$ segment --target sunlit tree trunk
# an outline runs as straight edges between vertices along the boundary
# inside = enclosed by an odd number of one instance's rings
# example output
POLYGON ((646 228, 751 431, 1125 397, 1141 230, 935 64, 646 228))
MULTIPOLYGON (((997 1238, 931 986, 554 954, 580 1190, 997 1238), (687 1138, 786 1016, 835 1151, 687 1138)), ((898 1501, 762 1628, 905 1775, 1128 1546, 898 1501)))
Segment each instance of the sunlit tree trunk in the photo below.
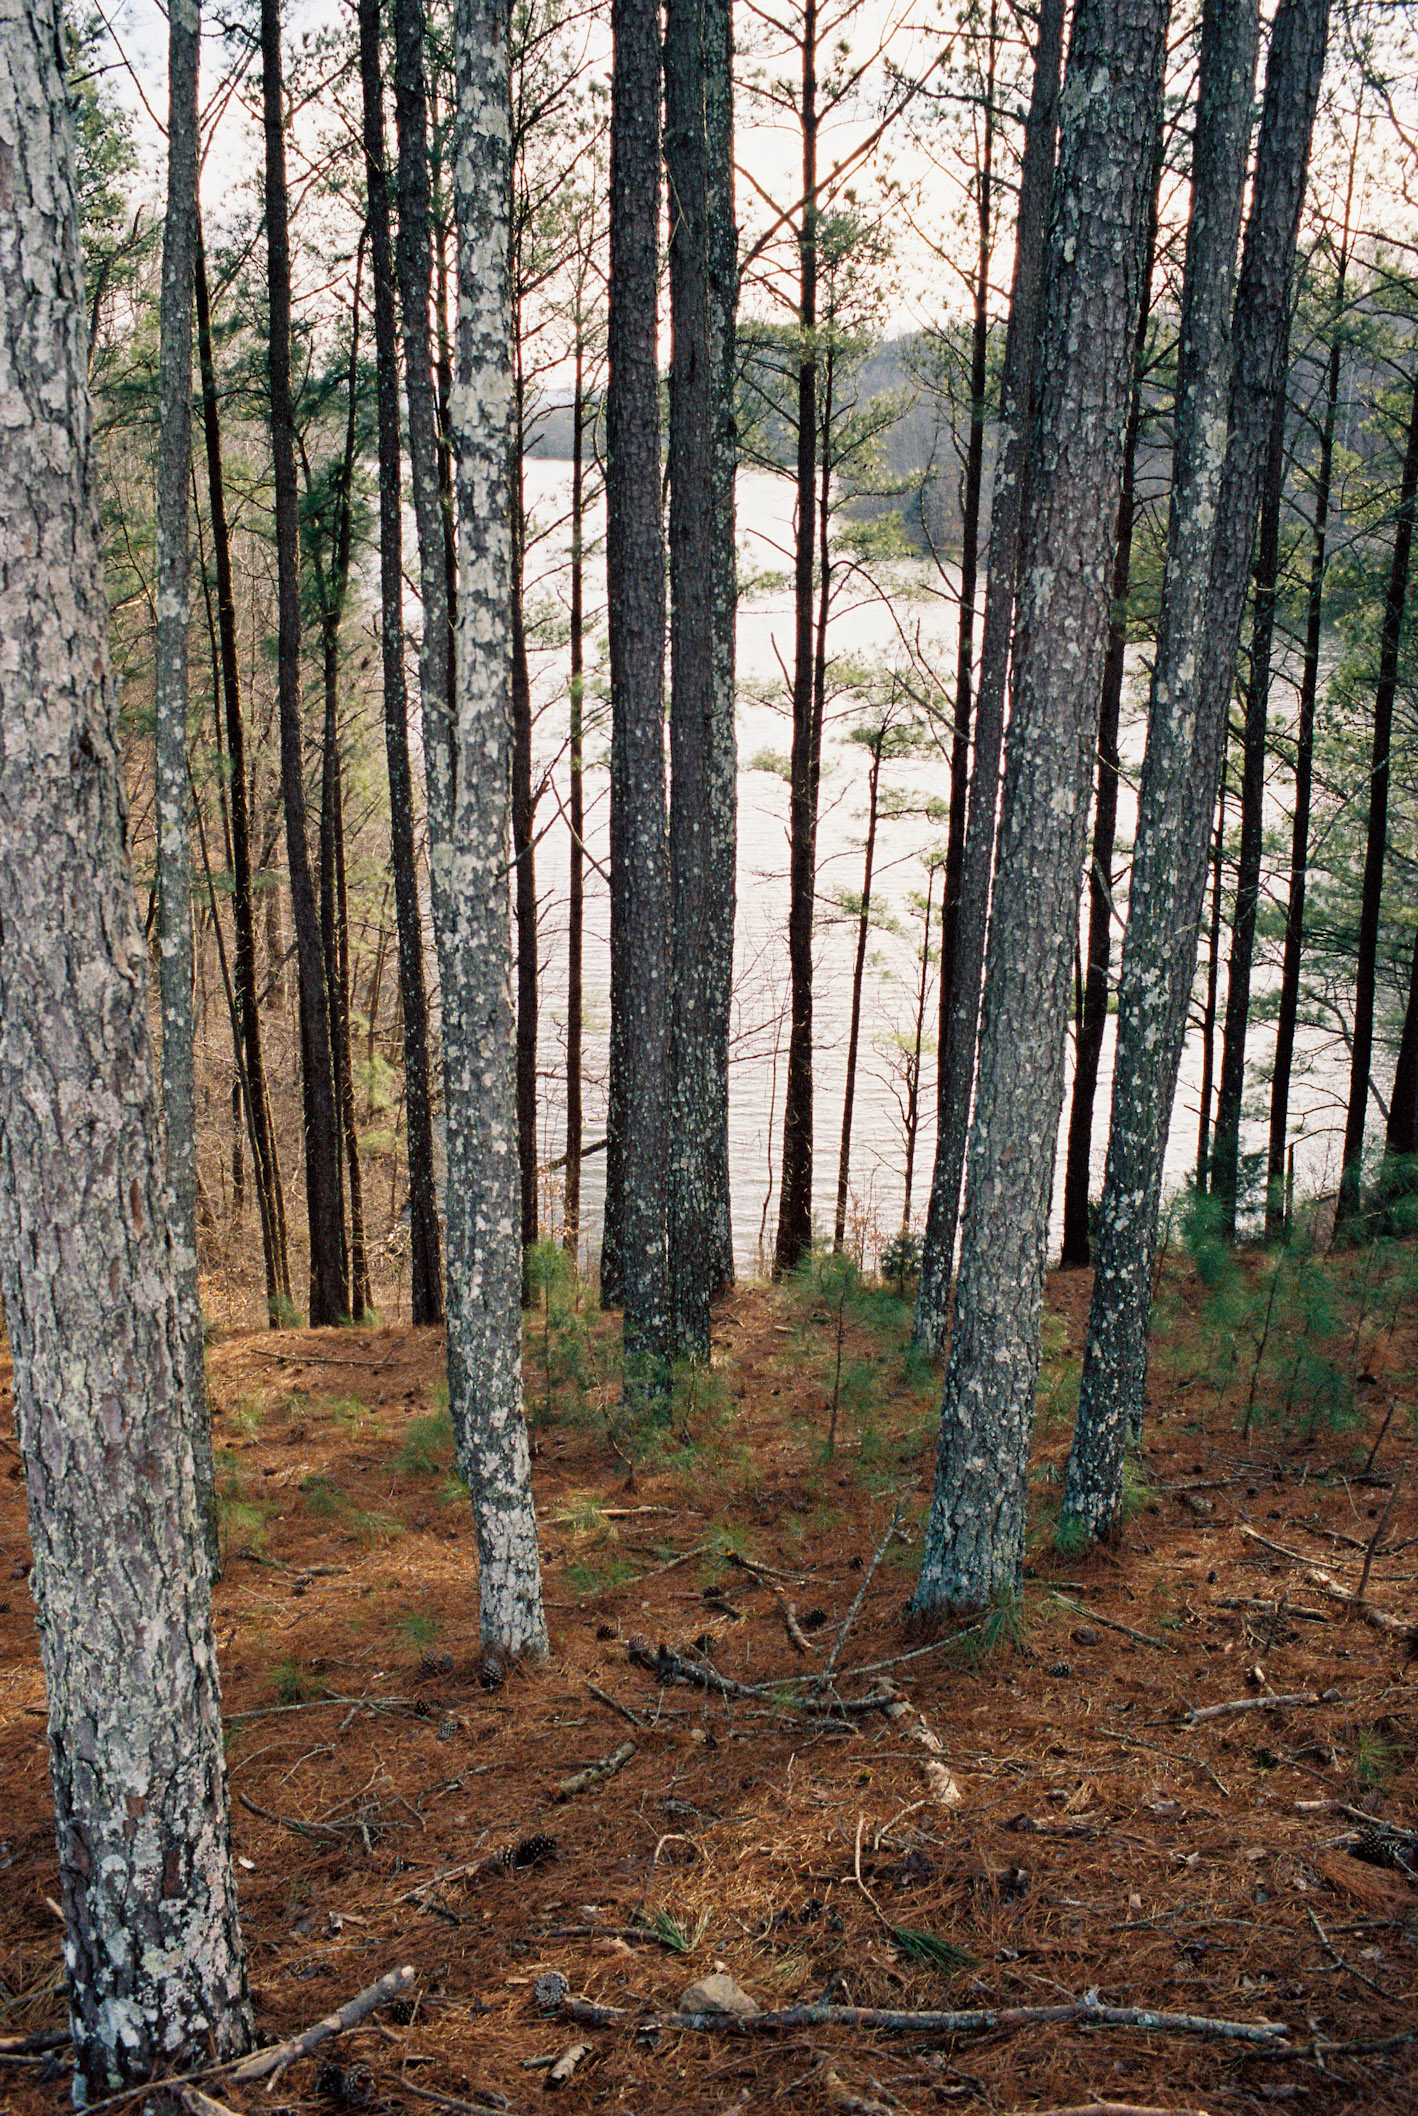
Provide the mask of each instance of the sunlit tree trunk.
POLYGON ((875 858, 882 756, 888 733, 886 721, 866 739, 869 753, 867 821, 863 861, 863 874, 851 992, 850 1015, 833 1239, 833 1251, 841 1253, 845 1240, 855 1088, 860 1036, 862 995, 870 926, 871 893, 875 858))
MULTIPOLYGON (((145 953, 125 851, 125 808, 93 475, 72 126, 59 61, 62 26, 53 0, 0 0, 0 317, 0 397, 6 416, 0 459, 0 1285, 11 1350, 45 1688, 76 2098, 93 2102, 163 2072, 240 2054, 252 2037, 228 1821, 208 1566, 184 1388, 186 1320, 175 1286, 179 1244, 170 1233, 159 1105, 147 1025, 145 953)), ((194 13, 179 0, 181 36, 196 37, 194 13)))
POLYGON ((448 1137, 447 1276, 449 1399, 460 1468, 471 1490, 478 1545, 482 1641, 490 1649, 542 1658, 548 1650, 521 1383, 520 1252, 509 892, 512 575, 510 207, 510 100, 507 16, 502 0, 456 0, 455 46, 458 98, 455 203, 458 237, 456 377, 451 399, 458 516, 457 714, 448 836, 434 846, 446 923, 441 939, 445 1105, 448 1137))
POLYGON ((563 1245, 574 1262, 579 1257, 583 1123, 583 949, 584 927, 584 536, 585 352, 579 288, 574 372, 569 617, 569 871, 566 1063, 566 1154, 563 1245))
POLYGON ((1110 600, 1112 565, 1158 119, 1167 10, 1165 0, 1077 0, 1063 97, 1042 341, 1054 351, 1044 374, 1021 550, 1015 668, 960 1266, 931 1511, 913 1607, 919 1615, 979 1606, 1017 1583, 1022 1562, 1049 1203, 1063 1078, 1063 1049, 1110 600))

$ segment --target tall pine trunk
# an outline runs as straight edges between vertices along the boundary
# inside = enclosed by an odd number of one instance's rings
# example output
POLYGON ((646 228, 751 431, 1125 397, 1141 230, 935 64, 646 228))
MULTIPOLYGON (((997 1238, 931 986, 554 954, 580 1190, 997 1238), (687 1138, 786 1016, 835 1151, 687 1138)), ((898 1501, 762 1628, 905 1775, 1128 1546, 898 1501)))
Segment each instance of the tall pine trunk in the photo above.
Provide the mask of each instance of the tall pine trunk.
POLYGON ((1314 489, 1305 640, 1297 714, 1294 801, 1285 930, 1269 1123, 1265 1228, 1266 1240, 1280 1239, 1286 1228, 1286 1158, 1289 1098, 1298 1014, 1313 766, 1313 742, 1322 637, 1329 513, 1342 360, 1342 338, 1358 145, 1357 136, 1350 163, 1341 246, 1337 263, 1333 326, 1326 371, 1324 408, 1314 489))
POLYGON ((789 826, 790 850, 788 943, 790 984, 790 1014, 775 1273, 791 1270, 810 1249, 812 1234, 813 1111, 814 1095, 812 953, 816 879, 817 766, 820 755, 820 729, 815 744, 817 631, 814 606, 819 411, 817 322, 818 218, 817 0, 803 0, 799 121, 801 137, 801 218, 798 236, 799 264, 796 434, 796 511, 794 573, 794 646, 789 826))
POLYGON ((192 334, 197 197, 199 14, 195 0, 191 6, 173 5, 169 15, 168 191, 162 262, 156 527, 157 610, 154 677, 155 759, 163 1107, 175 1288, 182 1318, 184 1391, 208 1559, 214 1578, 220 1575, 221 1555, 205 1377, 203 1320, 198 1282, 196 1128, 192 999, 193 954, 188 819, 191 799, 188 764, 189 484, 191 454, 192 334))
MULTIPOLYGON (((230 1849, 218 1679, 198 1486, 185 1401, 185 1326, 162 1160, 162 1122, 147 1023, 145 953, 125 851, 125 804, 93 474, 73 128, 60 65, 62 22, 53 0, 0 0, 0 160, 7 197, 0 232, 0 396, 6 407, 0 478, 0 1287, 13 1361, 15 1414, 28 1500, 34 1589, 45 1689, 76 2102, 94 2102, 165 2073, 240 2055, 252 2030, 230 1849)), ((196 38, 195 14, 180 0, 182 35, 196 38)))
POLYGON ((1239 1190, 1240 1138, 1253 951, 1259 899, 1265 804, 1265 766, 1272 656, 1280 558, 1280 529, 1286 466, 1286 392, 1277 393, 1270 436, 1255 564, 1253 613, 1242 744, 1241 823, 1210 1185, 1219 1206, 1218 1231, 1227 1242, 1235 1240, 1239 1190))
POLYGON ((1049 1203, 1063 1078, 1063 1034, 1075 949, 1078 898, 1110 603, 1111 574, 1159 109, 1167 11, 1165 0, 1077 0, 1061 111, 1062 133, 1052 218, 1043 342, 1056 350, 1043 380, 1020 562, 1019 622, 961 1260, 931 1512, 913 1608, 921 1615, 980 1606, 1017 1584, 1022 1562, 1049 1203))
POLYGON ((944 1349, 975 1064, 988 914, 995 852, 1000 763, 1026 480, 1026 447, 1031 426, 1050 194, 1052 189, 1065 0, 1042 0, 1036 41, 1033 83, 1021 170, 1014 264, 1001 386, 972 768, 954 940, 951 998, 939 1054, 938 1128, 913 1330, 916 1343, 933 1353, 944 1349))
POLYGON ((454 21, 458 98, 455 202, 458 236, 456 383, 450 397, 458 514, 457 714, 448 835, 434 853, 442 868, 443 1047, 448 1150, 447 1277, 449 1400, 460 1469, 471 1491, 478 1547, 481 1638, 490 1651, 543 1658, 548 1650, 522 1393, 520 1294, 509 885, 512 592, 510 189, 510 95, 507 12, 501 0, 457 0, 454 21))
POLYGON ((1209 843, 1274 404, 1284 385, 1291 274, 1326 41, 1328 0, 1282 0, 1272 28, 1254 186, 1233 315, 1230 297, 1254 75, 1255 21, 1213 1, 1203 16, 1203 79, 1186 292, 1179 391, 1178 436, 1166 576, 1121 977, 1110 1140, 1079 1413, 1064 1495, 1065 1514, 1093 1537, 1111 1533, 1121 1504, 1123 1448, 1140 1436, 1145 1399, 1147 1342, 1164 1155, 1194 975, 1209 843), (1208 32, 1225 47, 1207 69, 1208 32), (1205 196, 1211 207, 1200 222, 1196 203, 1205 196))
POLYGON ((569 874, 566 1061, 566 1130, 563 1246, 575 1264, 579 1258, 583 1124, 583 950, 584 928, 584 547, 585 498, 584 477, 585 410, 583 321, 580 309, 582 290, 578 285, 574 369, 569 612, 569 874))
POLYGON ((399 388, 394 276, 385 149, 379 0, 358 0, 368 222, 374 299, 380 479, 380 574, 382 681, 403 1038, 411 1248, 411 1318, 416 1327, 443 1321, 440 1236, 434 1174, 428 1043, 428 1010, 416 860, 404 658, 399 388))
POLYGON ((1358 939, 1351 1065, 1336 1232, 1350 1231, 1360 1214, 1363 1143, 1371 1082, 1379 925, 1385 860, 1392 728, 1404 617, 1408 590, 1418 478, 1418 370, 1414 368, 1411 408, 1381 638, 1369 782, 1370 796, 1358 939))
MULTIPOLYGON (((720 516, 726 495, 717 471, 715 430, 724 378, 722 292, 716 285, 712 222, 710 63, 728 64, 728 51, 711 45, 714 22, 704 0, 669 0, 665 43, 665 160, 670 199, 669 255, 672 334, 669 428, 669 541, 672 669, 670 708, 671 795, 669 817, 672 970, 669 1240, 672 1335, 676 1354, 703 1365, 710 1354, 710 1301, 725 1280, 721 1222, 727 1215, 727 1164, 722 1141, 727 1095, 727 976, 731 974, 734 906, 732 866, 735 764, 731 696, 727 698, 716 644, 725 542, 720 516)), ((726 545, 732 565, 732 516, 726 545)))
MULTIPOLYGON (((537 1130, 537 1063, 539 999, 539 962, 532 770, 532 703, 524 618, 526 518, 522 470, 524 439, 524 384, 521 361, 521 325, 514 302, 514 398, 511 471, 513 495, 512 678, 512 838, 515 867, 514 904, 516 940, 516 1087, 523 1306, 529 1306, 533 1297, 528 1255, 539 1234, 537 1130)), ((514 259, 514 287, 519 267, 514 259)))
POLYGON ((849 1185, 850 1155, 864 975, 870 928, 871 896, 879 806, 879 784, 883 750, 888 735, 885 721, 869 745, 868 805, 863 864, 863 875, 851 992, 850 1015, 833 1239, 833 1251, 840 1253, 844 1246, 849 1185))
POLYGON ((665 1388, 672 1341, 667 1244, 670 935, 663 726, 665 584, 656 324, 660 187, 660 47, 657 9, 650 0, 614 0, 610 194, 609 370, 607 404, 607 561, 611 712, 611 1035, 603 1292, 623 1306, 626 1391, 656 1402, 665 1388))
POLYGON ((346 1311, 349 1289, 341 1266, 342 1234, 339 1137, 329 1017, 317 907, 308 844, 304 779, 296 463, 290 373, 291 297, 279 0, 260 0, 269 304, 268 371, 276 513, 278 596, 278 678, 282 786, 293 923, 296 930, 307 1209, 310 1245, 310 1321, 312 1326, 338 1323, 346 1311))
POLYGON ((1212 1147, 1211 1118, 1215 1079, 1215 1029, 1217 1021, 1227 801, 1227 756, 1223 748, 1215 824, 1210 853, 1211 902, 1206 963, 1206 981, 1200 1026, 1202 1066, 1198 1103, 1198 1130, 1194 1188, 1202 1196, 1209 1186, 1212 1147))
POLYGON ((1112 606, 1100 708, 1092 851, 1088 873, 1088 916, 1084 984, 1077 1031, 1066 1152, 1060 1264, 1064 1269, 1087 1266, 1091 1253, 1088 1218, 1091 1181, 1093 1121, 1099 1067, 1107 1017, 1112 947, 1114 860, 1120 759, 1118 746, 1127 641, 1127 608, 1136 513, 1136 467, 1145 374, 1162 158, 1159 152, 1149 220, 1147 273, 1135 347, 1133 389, 1128 426, 1112 588, 1112 606))

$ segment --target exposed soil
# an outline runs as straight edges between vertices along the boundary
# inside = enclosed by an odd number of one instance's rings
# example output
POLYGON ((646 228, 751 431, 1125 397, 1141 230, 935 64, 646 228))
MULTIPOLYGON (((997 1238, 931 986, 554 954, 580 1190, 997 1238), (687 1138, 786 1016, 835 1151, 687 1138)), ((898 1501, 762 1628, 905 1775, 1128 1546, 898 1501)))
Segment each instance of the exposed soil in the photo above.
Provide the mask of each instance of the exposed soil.
MULTIPOLYGON (((1171 1334, 1157 1367, 1145 1489, 1116 1550, 1062 1559, 1047 1534, 1069 1427, 1046 1395, 1036 1456, 1037 1554, 1017 1609, 981 1632, 919 1651, 902 1624, 930 1488, 939 1375, 912 1372, 877 1309, 846 1324, 837 1454, 823 1459, 838 1340, 834 1315, 802 1295, 743 1288, 718 1317, 715 1369, 652 1448, 613 1426, 601 1354, 610 1325, 530 1327, 527 1366, 553 1659, 502 1679, 478 1654, 469 1521, 440 1407, 441 1339, 399 1329, 237 1334, 210 1352, 229 1551, 216 1601, 243 1917, 262 2039, 296 2034, 401 1962, 417 1970, 416 1995, 284 2073, 275 2089, 206 2087, 233 2107, 534 2108, 569 2043, 591 2046, 562 2095, 568 2105, 644 2112, 1048 2107, 1104 2101, 1186 2109, 1417 2110, 1418 1879, 1354 1854, 1368 1814, 1418 1826, 1418 1686, 1401 1632, 1371 1628, 1312 1576, 1353 1592, 1377 1529, 1367 1600, 1407 1625, 1417 1616, 1418 1533, 1409 1312, 1352 1344, 1354 1430, 1239 1429, 1245 1370, 1214 1388, 1192 1341, 1202 1291, 1180 1273, 1170 1281, 1171 1334), (1285 2026, 1295 2056, 1204 2035, 1075 2022, 961 2036, 811 2026, 758 2036, 579 2026, 539 2013, 533 1982, 556 1969, 576 1995, 661 2012, 719 1963, 766 2009, 819 1999, 895 2010, 1054 2006, 1096 1991, 1102 2004, 1285 2026), (840 1650, 834 1691, 849 1703, 892 1681, 891 1710, 804 1713, 804 1672, 825 1663, 900 1498, 906 1507, 840 1650), (701 1658, 735 1683, 780 1689, 733 1699, 658 1679, 629 1656, 633 1636, 701 1658), (558 1783, 631 1741, 635 1751, 609 1779, 559 1800, 558 1783), (1272 1694, 1316 1698, 1191 1722, 1188 1711, 1272 1694), (1367 1480, 1360 1469, 1394 1401, 1399 1405, 1367 1480), (785 1603, 808 1634, 806 1659, 787 1635, 785 1603)), ((0 1440, 0 2035, 15 2037, 64 2022, 42 1690, 28 1591, 23 1491, 14 1439, 0 1440)), ((20 2116, 67 2106, 68 2072, 52 2058, 0 2067, 0 2104, 20 2116)), ((1061 1396, 1083 1332, 1089 1280, 1075 1273, 1050 1286, 1051 1371, 1061 1396)))

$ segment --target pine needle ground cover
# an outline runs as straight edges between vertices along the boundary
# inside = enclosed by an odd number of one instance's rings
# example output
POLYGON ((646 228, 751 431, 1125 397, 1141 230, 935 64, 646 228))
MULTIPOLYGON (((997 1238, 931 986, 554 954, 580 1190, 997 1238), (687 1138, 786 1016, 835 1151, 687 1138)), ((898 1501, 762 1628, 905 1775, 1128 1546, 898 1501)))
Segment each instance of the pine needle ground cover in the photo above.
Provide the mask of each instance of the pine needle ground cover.
MULTIPOLYGON (((939 1375, 911 1360, 891 1290, 862 1286, 841 1315, 808 1273, 783 1290, 743 1287, 716 1317, 714 1372, 681 1380, 669 1423, 644 1429, 619 1413, 611 1325, 573 1298, 527 1324, 527 1379, 553 1659, 533 1673, 485 1665, 477 1649, 467 1504, 452 1467, 437 1335, 395 1329, 235 1334, 209 1353, 227 1560, 216 1603, 244 1928, 262 2040, 297 2034, 400 1963, 415 1967, 414 1991, 264 2087, 204 2084, 228 2108, 533 2109, 573 2043, 588 2046, 561 2090, 570 2106, 622 2110, 1060 2109, 1099 2101, 1173 2110, 1418 2109, 1413 2031, 1418 1970, 1418 1690, 1405 1629, 1418 1618, 1412 1251, 1328 1264, 1323 1302, 1298 1261, 1274 1290, 1271 1261, 1241 1256, 1223 1274, 1176 1246, 1164 1264, 1148 1443, 1120 1544, 1087 1558, 1058 1551, 1054 1525, 1090 1284, 1080 1272, 1052 1280, 1035 1460, 1033 1557, 1017 1601, 954 1637, 910 1638, 902 1626, 930 1484, 939 1375), (754 2034, 655 2026, 694 1981, 724 1971, 766 2011, 815 2004, 911 2012, 1023 2009, 1016 2025, 961 2034, 811 2022, 754 2034), (1278 2027, 1270 2043, 1059 2016, 1093 1992, 1100 2007, 1278 2027), (557 1972, 576 1997, 635 2016, 587 2026, 559 2015, 557 1972)), ((69 2106, 66 2057, 16 2046, 65 2022, 42 1690, 28 1590, 23 1488, 6 1395, 0 1452, 0 2105, 22 2116, 69 2106)))

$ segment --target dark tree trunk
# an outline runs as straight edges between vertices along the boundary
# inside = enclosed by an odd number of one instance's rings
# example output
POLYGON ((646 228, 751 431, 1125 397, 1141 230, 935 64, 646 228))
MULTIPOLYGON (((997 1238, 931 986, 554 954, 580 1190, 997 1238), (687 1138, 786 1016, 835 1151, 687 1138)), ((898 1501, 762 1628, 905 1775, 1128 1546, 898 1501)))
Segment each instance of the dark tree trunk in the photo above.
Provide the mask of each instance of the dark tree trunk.
POLYGON ((219 1687, 196 1477, 184 1403, 184 1317, 177 1297, 147 1006, 145 954, 125 852, 125 803, 93 473, 72 127, 60 65, 61 12, 50 0, 8 9, 0 42, 0 158, 6 194, 0 252, 0 391, 6 410, 0 473, 0 1285, 14 1368, 14 1409, 28 1500, 36 1615, 43 1665, 76 2104, 93 2103, 165 2073, 241 2055, 252 2035, 230 1848, 219 1687))
POLYGON ((736 624, 737 619, 736 478, 738 454, 736 325, 739 290, 738 233, 735 216, 733 33, 733 0, 702 0, 705 61, 704 85, 709 336, 712 379, 711 592, 714 686, 711 715, 708 826, 711 847, 704 978, 707 992, 709 1097, 712 1114, 706 1143, 711 1214, 709 1259, 711 1296, 733 1285, 735 1272, 729 1165, 729 1051, 734 962, 737 856, 736 624))
POLYGON ((1079 1413, 1063 1502, 1066 1514, 1092 1536, 1111 1533, 1121 1504, 1123 1448, 1140 1437, 1145 1399, 1147 1342, 1164 1156, 1194 975, 1210 835, 1275 398, 1284 390, 1291 275, 1326 41, 1328 0, 1282 0, 1272 28, 1254 186, 1234 315, 1229 300, 1253 86, 1255 20, 1212 2, 1203 18, 1203 58, 1209 28, 1228 45, 1213 74, 1205 68, 1194 196, 1210 193, 1215 210, 1200 222, 1194 205, 1187 278, 1204 291, 1205 319, 1183 317, 1177 454, 1164 595, 1122 966, 1109 1150, 1079 1413), (1208 147, 1207 78, 1215 83, 1216 122, 1224 138, 1208 147), (1193 244, 1209 253, 1207 269, 1191 267, 1193 244))
POLYGON ((725 712, 724 677, 717 646, 725 544, 715 431, 724 376, 722 295, 711 245, 711 63, 727 63, 727 49, 710 45, 715 26, 704 0, 668 0, 665 46, 665 159, 671 206, 669 252, 672 336, 669 431, 671 640, 672 645, 670 855, 672 970, 669 1256, 673 1347, 677 1355, 705 1365, 710 1355, 710 1302, 725 1280, 722 1223, 727 1214, 726 1114, 728 1021, 726 972, 731 972, 733 919, 732 860, 735 768, 731 700, 725 712), (723 889, 724 818, 728 821, 729 889, 723 889))
POLYGON ((1277 395, 1269 443, 1264 492, 1256 552, 1252 630, 1244 722, 1241 791, 1241 826, 1210 1183, 1212 1196, 1219 1201, 1218 1231, 1226 1241, 1235 1241, 1238 1202, 1240 1129, 1245 1077, 1245 1051, 1263 843, 1266 746, 1271 665, 1280 557, 1280 527, 1286 467, 1286 394, 1283 388, 1277 395))
POLYGON ((569 637, 570 668, 569 783, 569 872, 566 1082, 566 1159, 563 1245, 575 1263, 579 1256, 581 1206, 583 1023, 584 843, 584 444, 585 430, 584 343, 579 288, 573 406, 569 637))
POLYGON ((280 0, 261 0, 261 28, 269 301, 268 366, 276 514, 279 617, 278 656, 282 783, 293 921, 296 929, 307 1203, 310 1242, 310 1321, 312 1326, 338 1323, 347 1309, 348 1289, 341 1268, 340 1152, 330 1033, 316 900, 307 838, 301 698, 299 576, 296 464, 290 377, 291 296, 280 40, 280 0))
POLYGON ((1281 1239, 1286 1230, 1286 1157, 1289 1094, 1298 1012, 1313 767, 1313 742, 1322 635, 1327 536, 1342 359, 1342 327, 1349 256, 1356 155, 1352 155, 1342 243, 1337 268, 1334 324, 1326 372, 1325 406, 1315 478, 1305 640, 1297 716, 1294 803, 1282 973, 1273 1068, 1268 1151, 1265 1231, 1267 1240, 1281 1239))
MULTIPOLYGON (((946 1049, 955 983, 955 959, 967 818, 974 648, 985 430, 992 222, 997 8, 992 0, 984 101, 983 155, 976 173, 977 252, 973 296, 969 426, 962 491, 961 570, 954 722, 951 753, 948 825, 941 912, 940 983, 940 1053, 946 1049)), ((949 1118, 944 1106, 947 1083, 944 1067, 938 1067, 937 1126, 949 1118)))
POLYGON ((1199 1093, 1199 1113, 1195 1187, 1199 1195, 1208 1190, 1211 1161, 1211 1113, 1214 1088, 1215 1029, 1217 1014, 1227 796, 1227 760, 1223 751, 1214 836, 1211 849, 1211 907, 1208 939, 1206 988, 1201 1022, 1202 1072, 1199 1093))
POLYGON ((1076 0, 1052 219, 1043 342, 1056 350, 1043 382, 1020 564, 1019 624, 961 1262, 931 1512, 913 1608, 921 1615, 981 1606, 1017 1585, 1022 1564, 1049 1205, 1063 1078, 1063 1041, 1073 960, 1125 441, 1160 100, 1167 11, 1165 0, 1076 0))
POLYGON ((816 352, 818 256, 817 141, 817 0, 803 0, 799 117, 802 151, 802 201, 800 226, 796 437, 795 626, 790 783, 789 963, 790 1015, 775 1274, 793 1269, 810 1248, 812 1235, 813 1093, 812 949, 816 874, 815 666, 816 630, 814 619, 818 413, 818 366, 816 352))
POLYGON ((367 206, 373 282, 379 429, 381 642, 385 743, 390 799, 391 859, 394 884, 402 1010, 411 1248, 411 1318, 416 1327, 442 1322, 441 1245, 434 1174, 428 1043, 428 1011, 415 847, 404 656, 398 353, 384 124, 379 0, 358 0, 367 206))
POLYGON ((903 1235, 909 1232, 917 1138, 919 1125, 921 1064, 929 978, 931 902, 936 869, 932 864, 928 869, 928 884, 924 915, 920 975, 917 1000, 913 1049, 907 1076, 907 1091, 904 1115, 905 1149, 901 1230, 903 1235))
POLYGON ((188 822, 190 803, 188 760, 188 641, 190 598, 189 484, 191 461, 192 331, 197 194, 199 11, 175 6, 169 16, 168 190, 162 262, 156 527, 157 608, 154 677, 155 771, 163 1099, 174 1281, 183 1327, 183 1385, 207 1555, 213 1578, 220 1577, 221 1553, 204 1364, 204 1333, 198 1277, 196 1128, 192 996, 193 951, 188 822))
POLYGON ((666 828, 663 722, 665 588, 656 325, 660 183, 660 48, 657 7, 649 0, 613 0, 615 52, 612 88, 607 503, 607 573, 612 722, 611 797, 611 1040, 603 1287, 623 1306, 626 1390, 632 1397, 658 1402, 666 1384, 671 1341, 667 1245, 669 1122, 669 885, 666 828))
MULTIPOLYGON (((1100 708, 1092 854, 1089 870, 1086 967, 1076 1035, 1075 1066, 1067 1137, 1060 1265, 1064 1268, 1085 1267, 1091 1259, 1088 1213, 1091 1178, 1093 1118, 1110 983, 1115 843, 1120 758, 1118 744, 1127 641, 1127 611, 1136 510, 1135 483, 1151 304, 1151 267, 1149 263, 1135 348, 1133 392, 1128 426, 1112 588, 1112 605, 1100 708)), ((1159 152, 1149 220, 1148 259, 1155 259, 1161 156, 1159 152)))
POLYGON ((524 619, 525 508, 522 475, 524 393, 521 371, 520 327, 515 327, 516 369, 513 424, 512 743, 511 802, 516 942, 516 1086, 523 1307, 530 1306, 533 1296, 528 1255, 539 1234, 537 1155, 538 946, 532 772, 532 707, 524 619))
POLYGON ((1006 330, 975 725, 975 744, 955 931, 951 1005, 939 1056, 938 1130, 914 1324, 914 1341, 932 1353, 944 1348, 974 1070, 989 901, 994 857, 1006 686, 1012 638, 1022 516, 1054 158, 1065 0, 1043 0, 1040 10, 1033 83, 1021 172, 1009 322, 1006 330))
POLYGON ((850 1153, 861 1016, 862 992, 870 926, 871 892, 876 844, 880 771, 887 730, 884 723, 875 740, 869 743, 868 806, 861 898, 853 973, 833 1242, 834 1252, 840 1253, 844 1245, 849 1182, 850 1153))
POLYGON ((1418 368, 1414 371, 1410 417, 1380 647, 1379 670, 1375 696, 1369 808, 1357 954, 1350 1080, 1336 1233, 1352 1228, 1360 1213, 1363 1144, 1371 1075, 1379 925, 1385 857, 1392 725, 1409 578, 1418 477, 1418 368))

